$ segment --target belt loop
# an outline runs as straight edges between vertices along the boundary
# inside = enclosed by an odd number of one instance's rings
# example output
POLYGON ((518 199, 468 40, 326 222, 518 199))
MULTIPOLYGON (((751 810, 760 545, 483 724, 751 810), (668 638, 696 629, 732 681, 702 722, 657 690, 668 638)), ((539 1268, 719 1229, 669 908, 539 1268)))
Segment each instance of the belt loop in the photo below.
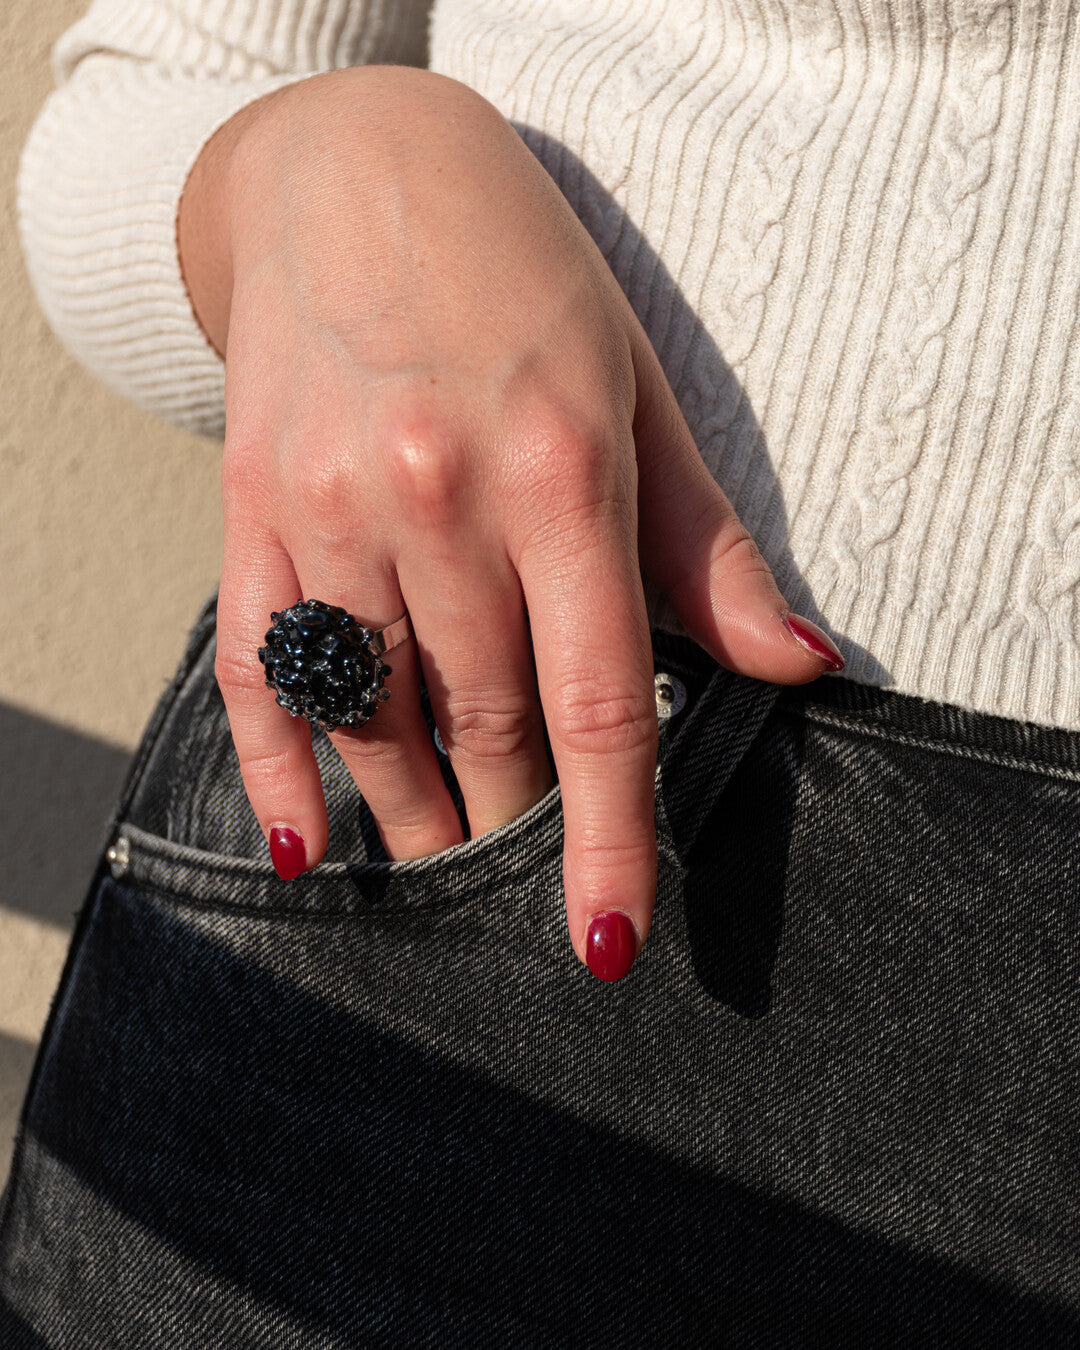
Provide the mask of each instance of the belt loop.
POLYGON ((684 867, 704 822, 772 709, 782 686, 756 680, 719 667, 658 763, 656 792, 658 827, 665 827, 684 867))

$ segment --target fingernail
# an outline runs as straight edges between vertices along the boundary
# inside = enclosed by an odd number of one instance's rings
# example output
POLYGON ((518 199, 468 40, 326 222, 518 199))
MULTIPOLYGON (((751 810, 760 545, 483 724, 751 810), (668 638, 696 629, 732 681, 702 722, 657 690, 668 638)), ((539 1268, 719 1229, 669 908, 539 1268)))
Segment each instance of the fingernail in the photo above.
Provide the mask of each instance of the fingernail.
POLYGON ((278 826, 271 828, 269 836, 269 846, 273 864, 280 878, 284 880, 292 880, 305 870, 306 862, 306 851, 302 836, 295 830, 289 827, 278 826))
POLYGON ((825 660, 826 668, 837 673, 845 667, 845 661, 839 650, 829 637, 815 624, 801 616, 794 614, 789 611, 782 616, 782 622, 795 639, 809 651, 825 660))
POLYGON ((606 911, 593 916, 588 927, 586 939, 586 956, 588 968, 597 978, 607 981, 617 981, 629 973, 637 954, 638 946, 636 929, 628 915, 620 911, 606 911))

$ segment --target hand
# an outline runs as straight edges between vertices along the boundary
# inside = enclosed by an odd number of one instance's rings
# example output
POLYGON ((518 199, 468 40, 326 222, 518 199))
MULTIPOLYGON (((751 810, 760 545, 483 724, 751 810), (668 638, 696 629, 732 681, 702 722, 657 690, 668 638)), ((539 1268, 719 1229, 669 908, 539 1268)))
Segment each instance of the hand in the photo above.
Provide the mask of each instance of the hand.
POLYGON ((606 978, 624 973, 648 931, 657 881, 653 791, 657 734, 650 641, 640 567, 670 595, 689 632, 725 666, 760 679, 802 684, 832 665, 827 638, 816 655, 781 622, 787 608, 761 556, 705 468, 648 340, 598 250, 556 187, 498 111, 462 84, 419 70, 370 66, 311 78, 244 109, 205 148, 186 189, 180 220, 181 256, 197 313, 226 360, 227 431, 223 462, 224 558, 218 610, 217 672, 248 795, 266 834, 284 826, 300 837, 303 857, 290 871, 319 862, 328 843, 325 803, 308 727, 276 706, 257 656, 271 613, 312 595, 379 627, 409 609, 416 636, 392 654, 391 696, 367 728, 330 735, 373 813, 390 858, 419 858, 462 841, 461 828, 418 707, 421 668, 475 836, 519 816, 553 785, 542 732, 545 718, 564 799, 567 919, 575 953, 606 978), (630 918, 623 955, 586 936, 592 916, 615 910, 630 918))

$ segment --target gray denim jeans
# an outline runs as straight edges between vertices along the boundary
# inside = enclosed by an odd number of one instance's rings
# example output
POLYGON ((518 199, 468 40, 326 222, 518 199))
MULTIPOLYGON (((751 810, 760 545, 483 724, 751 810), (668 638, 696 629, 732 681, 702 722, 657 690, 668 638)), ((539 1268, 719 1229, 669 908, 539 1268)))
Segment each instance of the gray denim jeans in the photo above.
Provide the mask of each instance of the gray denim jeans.
POLYGON ((432 858, 392 864, 328 739, 314 735, 332 819, 329 860, 295 882, 278 880, 244 794, 214 673, 214 601, 209 602, 136 756, 72 944, 33 1073, 0 1217, 0 1346, 5 1350, 194 1350, 251 1347, 910 1347, 1080 1346, 1080 953, 1080 735, 983 716, 830 678, 785 691, 723 672, 690 641, 654 632, 655 663, 686 691, 686 705, 662 727, 657 784, 659 883, 653 931, 629 978, 599 982, 572 955, 564 919, 559 788, 514 822, 432 858))

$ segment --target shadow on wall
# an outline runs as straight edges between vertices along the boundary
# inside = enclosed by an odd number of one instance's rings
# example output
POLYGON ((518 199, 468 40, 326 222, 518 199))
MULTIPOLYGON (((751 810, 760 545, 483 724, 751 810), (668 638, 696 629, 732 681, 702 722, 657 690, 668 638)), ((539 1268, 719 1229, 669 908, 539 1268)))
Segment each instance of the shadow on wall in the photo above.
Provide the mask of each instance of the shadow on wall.
MULTIPOLYGON (((0 743, 4 748, 0 771, 0 834, 5 846, 4 880, 0 890, 0 908, 67 933, 86 897, 102 847, 109 818, 131 756, 128 752, 0 703, 0 743)), ((0 952, 0 976, 8 1012, 17 1011, 28 1027, 38 1019, 58 977, 60 952, 53 938, 44 947, 21 929, 0 952)), ((6 1178, 18 1115, 36 1051, 35 1041, 0 1033, 0 1187, 6 1178)))
POLYGON ((5 748, 0 776, 0 836, 5 844, 4 884, 0 892, 1 906, 68 929, 84 897, 102 846, 112 806, 119 793, 131 753, 0 703, 0 743, 5 748))

